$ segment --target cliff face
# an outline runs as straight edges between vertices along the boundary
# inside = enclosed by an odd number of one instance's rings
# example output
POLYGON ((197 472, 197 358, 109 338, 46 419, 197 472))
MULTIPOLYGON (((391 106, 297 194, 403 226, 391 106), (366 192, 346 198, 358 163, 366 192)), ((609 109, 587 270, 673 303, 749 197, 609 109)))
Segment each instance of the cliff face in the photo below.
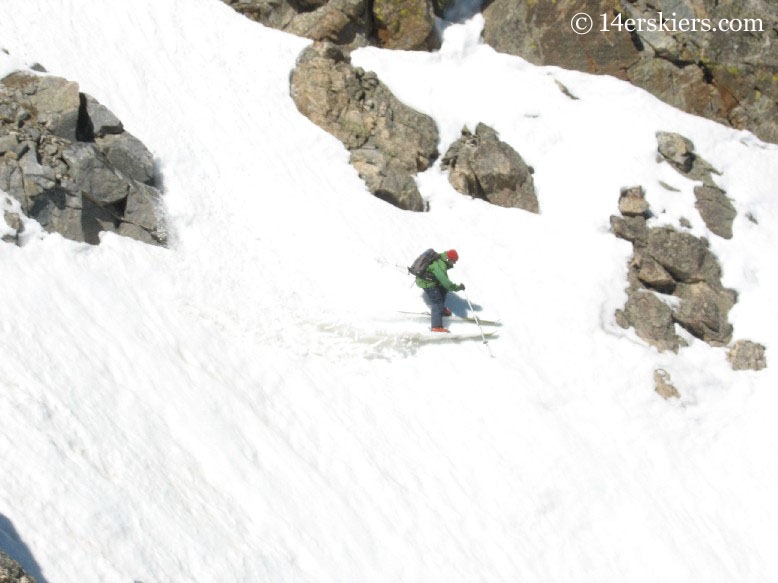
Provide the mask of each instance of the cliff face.
POLYGON ((537 2, 530 0, 490 0, 483 10, 485 21, 484 40, 499 51, 520 56, 535 64, 550 65, 592 73, 607 74, 629 81, 679 109, 741 129, 748 129, 765 141, 778 142, 778 18, 768 2, 760 0, 741 2, 710 0, 562 0, 558 2, 537 2))

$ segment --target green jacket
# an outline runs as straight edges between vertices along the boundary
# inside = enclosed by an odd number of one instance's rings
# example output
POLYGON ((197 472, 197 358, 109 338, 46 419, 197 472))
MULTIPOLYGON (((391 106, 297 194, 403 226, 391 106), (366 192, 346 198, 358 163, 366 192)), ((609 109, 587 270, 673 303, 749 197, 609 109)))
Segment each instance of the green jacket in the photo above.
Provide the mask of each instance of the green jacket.
POLYGON ((448 260, 445 251, 437 259, 431 263, 426 271, 431 274, 435 281, 430 281, 416 277, 416 285, 421 288, 425 289, 434 287, 440 285, 448 291, 455 291, 459 288, 459 284, 454 284, 449 278, 447 274, 448 269, 453 268, 454 264, 448 260))

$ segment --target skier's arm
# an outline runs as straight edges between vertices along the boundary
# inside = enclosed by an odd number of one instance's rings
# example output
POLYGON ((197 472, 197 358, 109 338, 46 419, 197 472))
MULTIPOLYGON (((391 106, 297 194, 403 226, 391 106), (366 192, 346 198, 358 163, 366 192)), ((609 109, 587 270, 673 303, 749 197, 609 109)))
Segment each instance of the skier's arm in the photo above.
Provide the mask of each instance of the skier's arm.
POLYGON ((455 291, 459 286, 451 281, 447 275, 447 270, 443 266, 441 261, 437 261, 430 265, 429 270, 442 286, 448 291, 455 291))

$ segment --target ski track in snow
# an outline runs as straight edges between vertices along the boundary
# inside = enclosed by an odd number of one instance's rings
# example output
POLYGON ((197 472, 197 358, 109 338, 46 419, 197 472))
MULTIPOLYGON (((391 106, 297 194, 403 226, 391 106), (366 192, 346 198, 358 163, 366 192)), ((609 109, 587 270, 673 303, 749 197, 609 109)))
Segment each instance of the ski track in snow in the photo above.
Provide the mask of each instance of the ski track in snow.
MULTIPOLYGON (((288 76, 306 41, 251 23, 217 0, 5 0, 0 28, 0 75, 37 61, 98 99, 156 154, 163 179, 172 240, 170 249, 156 249, 108 234, 97 248, 30 231, 24 248, 0 245, 1 423, 0 513, 13 524, 49 583, 76 581, 308 581, 317 583, 427 581, 769 582, 778 579, 775 432, 776 283, 778 150, 752 137, 682 113, 618 80, 532 65, 479 44, 481 17, 447 28, 444 48, 433 54, 360 49, 353 63, 376 71, 401 100, 437 119, 443 153, 464 125, 491 124, 534 168, 542 215, 496 208, 454 193, 437 164, 417 179, 432 212, 417 215, 400 211, 368 195, 339 143, 300 115, 289 97, 288 76), (623 301, 629 245, 607 232, 621 186, 643 184, 659 224, 691 219, 694 234, 707 234, 740 301, 731 314, 736 336, 764 343, 771 368, 758 373, 733 373, 724 352, 695 341, 677 355, 657 353, 612 321, 623 301), (461 260, 451 276, 464 283, 480 313, 504 323, 486 351, 479 341, 427 345, 414 339, 426 324, 397 314, 424 306, 401 267, 426 247, 459 249, 461 260), (657 130, 677 131, 693 140, 698 152, 724 174, 717 178, 739 211, 732 241, 709 235, 693 206, 693 184, 655 161, 657 130), (664 402, 653 392, 652 372, 664 367, 683 394, 679 402, 664 402), (579 100, 566 98, 553 81, 560 80, 579 100), (668 194, 659 180, 682 190, 668 194)), ((456 313, 465 313, 464 297, 450 296, 456 313)))

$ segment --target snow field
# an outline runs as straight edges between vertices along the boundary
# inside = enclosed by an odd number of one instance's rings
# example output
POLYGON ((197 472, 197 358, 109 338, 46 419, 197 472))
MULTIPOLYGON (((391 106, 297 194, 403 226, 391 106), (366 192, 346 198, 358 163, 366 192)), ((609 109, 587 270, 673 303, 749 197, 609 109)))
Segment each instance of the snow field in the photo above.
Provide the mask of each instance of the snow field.
MULTIPOLYGON (((288 75, 306 41, 252 24, 217 0, 59 0, 55 2, 7 0, 0 31, 0 72, 37 61, 107 105, 158 157, 172 237, 171 249, 156 249, 108 234, 98 248, 31 231, 24 247, 0 246, 0 388, 1 513, 14 523, 50 583, 81 580, 84 571, 95 581, 369 581, 770 581, 776 579, 776 486, 775 372, 734 373, 723 351, 695 341, 678 355, 657 353, 612 321, 623 301, 629 245, 607 232, 621 187, 642 184, 660 223, 691 219, 696 235, 706 231, 693 206, 693 184, 655 161, 656 130, 677 131, 693 140, 700 154, 724 173, 719 179, 739 210, 732 241, 708 237, 741 301, 731 313, 736 336, 775 347, 775 201, 776 147, 671 108, 617 80, 531 65, 478 44, 480 17, 447 29, 445 46, 434 55, 362 49, 353 55, 353 64, 374 70, 404 102, 436 118, 443 153, 464 125, 491 124, 534 168, 542 215, 493 207, 455 194, 437 165, 417 179, 432 212, 412 215, 371 197, 348 163, 344 148, 298 113, 288 94, 288 75), (491 360, 480 342, 418 345, 401 338, 425 325, 396 313, 424 307, 402 268, 428 246, 459 249, 461 260, 452 274, 485 316, 502 319, 491 360), (665 402, 653 393, 652 370, 665 367, 683 394, 680 402, 665 402), (571 101, 553 82, 556 78, 580 99, 571 101), (660 179, 682 190, 669 194, 660 179)), ((452 308, 464 311, 464 297, 451 297, 452 308)))

